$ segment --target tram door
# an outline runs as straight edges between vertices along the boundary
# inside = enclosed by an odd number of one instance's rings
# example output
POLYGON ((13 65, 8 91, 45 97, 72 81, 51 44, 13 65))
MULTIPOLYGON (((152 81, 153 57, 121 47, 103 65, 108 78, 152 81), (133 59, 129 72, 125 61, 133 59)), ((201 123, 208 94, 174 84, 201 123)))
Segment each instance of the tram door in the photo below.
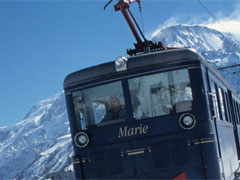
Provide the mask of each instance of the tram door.
POLYGON ((217 93, 215 83, 211 80, 208 79, 208 83, 209 99, 211 114, 211 118, 214 122, 215 129, 215 133, 217 141, 217 149, 218 157, 221 173, 222 178, 224 179, 224 171, 222 159, 221 149, 220 147, 219 136, 217 123, 217 119, 219 119, 219 112, 217 98, 217 93))
POLYGON ((230 116, 230 118, 234 126, 234 131, 236 146, 237 146, 238 160, 240 160, 240 151, 239 146, 240 148, 240 142, 239 135, 240 133, 238 127, 238 118, 236 110, 237 111, 236 103, 234 103, 234 102, 231 91, 228 90, 228 98, 230 102, 229 103, 232 108, 232 112, 231 110, 229 110, 230 116), (234 115, 235 113, 235 117, 234 115))

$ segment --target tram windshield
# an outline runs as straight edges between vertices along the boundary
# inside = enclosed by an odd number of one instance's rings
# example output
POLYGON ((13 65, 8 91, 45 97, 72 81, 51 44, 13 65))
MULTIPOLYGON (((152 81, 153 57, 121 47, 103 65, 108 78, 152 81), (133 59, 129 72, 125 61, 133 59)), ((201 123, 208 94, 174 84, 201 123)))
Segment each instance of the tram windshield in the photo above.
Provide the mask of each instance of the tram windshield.
POLYGON ((153 117, 188 111, 192 110, 192 92, 190 84, 189 74, 187 69, 180 70, 167 72, 150 75, 143 76, 135 78, 129 79, 129 86, 133 111, 133 115, 135 119, 151 118, 153 117))
POLYGON ((126 115, 125 102, 123 96, 122 84, 120 80, 117 82, 111 83, 91 88, 86 89, 79 91, 73 92, 73 100, 76 120, 79 128, 84 130, 90 127, 108 125, 123 122, 126 120, 126 115))
MULTIPOLYGON (((188 69, 181 69, 183 70, 172 71, 159 73, 128 79, 128 83, 130 92, 130 100, 133 112, 132 113, 135 120, 139 120, 148 118, 193 110, 192 109, 192 92, 189 77, 188 69)), ((79 129, 85 130, 91 127, 98 126, 103 126, 123 122, 125 122, 127 117, 123 92, 122 83, 121 81, 115 82, 86 89, 73 92, 73 99, 75 115, 79 129)))

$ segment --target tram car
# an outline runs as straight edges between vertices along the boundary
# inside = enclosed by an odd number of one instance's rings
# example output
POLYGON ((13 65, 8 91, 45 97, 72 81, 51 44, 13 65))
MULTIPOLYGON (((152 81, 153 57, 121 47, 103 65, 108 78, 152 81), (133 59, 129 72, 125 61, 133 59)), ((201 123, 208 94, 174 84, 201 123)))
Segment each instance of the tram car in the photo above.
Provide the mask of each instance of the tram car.
POLYGON ((64 83, 64 88, 74 150, 73 165, 76 179, 179 179, 222 179, 231 180, 236 178, 238 174, 240 154, 239 132, 240 128, 240 98, 214 67, 193 49, 184 48, 180 49, 156 48, 161 50, 152 52, 150 47, 150 52, 140 54, 136 51, 130 51, 137 55, 126 57, 120 57, 113 61, 78 71, 66 76, 64 83))

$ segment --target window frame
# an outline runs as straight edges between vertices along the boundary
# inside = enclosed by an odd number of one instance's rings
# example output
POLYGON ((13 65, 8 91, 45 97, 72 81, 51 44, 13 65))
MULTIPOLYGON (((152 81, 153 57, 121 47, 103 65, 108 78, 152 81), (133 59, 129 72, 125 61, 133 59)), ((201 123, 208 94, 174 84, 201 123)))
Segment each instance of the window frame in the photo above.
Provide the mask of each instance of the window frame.
POLYGON ((215 119, 221 120, 221 117, 219 107, 218 92, 216 86, 217 88, 215 81, 211 79, 210 78, 210 83, 209 81, 210 85, 211 95, 213 104, 214 112, 214 116, 217 118, 215 119))
MULTIPOLYGON (((125 103, 123 104, 125 107, 128 106, 128 102, 126 102, 126 98, 125 91, 126 86, 124 84, 125 79, 124 78, 122 79, 114 80, 101 83, 100 83, 96 85, 92 85, 81 88, 78 89, 72 92, 72 103, 74 114, 74 120, 78 127, 76 128, 79 130, 88 130, 93 128, 91 127, 101 127, 106 126, 113 125, 121 123, 125 123, 127 121, 128 117, 128 115, 126 115, 125 121, 122 121, 122 119, 120 119, 116 121, 113 120, 108 123, 103 124, 103 125, 96 124, 90 125, 86 125, 90 122, 87 120, 85 121, 86 127, 84 128, 81 127, 80 121, 78 121, 75 110, 74 99, 73 93, 74 94, 76 92, 85 91, 92 88, 96 88, 100 86, 110 85, 108 84, 119 82, 121 85, 121 89, 122 95, 121 93, 122 99, 122 101, 125 103)), ((95 116, 94 111, 91 113, 95 116)), ((96 122, 96 118, 94 117, 94 121, 96 122)), ((93 103, 94 103, 94 101, 90 102, 93 103)), ((128 111, 127 114, 129 114, 128 111)), ((87 117, 86 114, 85 116, 87 117)), ((85 104, 84 102, 83 104, 85 104)))
MULTIPOLYGON (((123 122, 123 123, 136 121, 133 116, 133 112, 129 87, 129 82, 128 84, 129 79, 143 76, 147 75, 151 75, 161 73, 168 72, 172 71, 185 70, 188 72, 189 80, 190 85, 192 94, 192 110, 190 111, 193 111, 194 93, 193 94, 192 84, 192 80, 190 68, 192 66, 183 66, 179 67, 171 68, 155 69, 149 70, 151 69, 146 69, 145 71, 128 73, 126 74, 121 77, 117 76, 113 76, 115 78, 109 77, 104 78, 104 81, 99 81, 95 80, 90 83, 92 84, 84 83, 82 87, 75 88, 73 92, 85 90, 89 88, 94 88, 98 86, 105 85, 111 83, 117 82, 117 81, 121 82, 122 86, 123 94, 124 99, 127 113, 127 117, 125 122, 123 122)), ((73 102, 72 102, 73 112, 73 119, 77 125, 76 119, 73 102)), ((112 125, 121 125, 118 123, 114 124, 109 124, 112 125)), ((154 118, 161 117, 159 116, 155 116, 157 117, 152 117, 154 118)), ((78 130, 82 130, 79 126, 78 130)), ((169 114, 165 116, 172 115, 170 114, 169 114)), ((89 127, 87 130, 91 129, 89 127)), ((149 119, 153 119, 151 118, 146 118, 149 119)), ((71 99, 73 100, 73 96, 71 99)))
MULTIPOLYGON (((180 71, 185 70, 187 71, 188 78, 188 82, 187 82, 189 85, 191 92, 191 100, 188 101, 191 101, 191 110, 187 110, 171 113, 159 115, 155 115, 155 116, 153 115, 149 117, 144 118, 140 118, 138 119, 133 117, 133 119, 135 119, 137 121, 141 120, 154 118, 158 117, 165 116, 173 114, 181 113, 186 112, 193 111, 193 103, 194 99, 192 86, 191 77, 190 73, 189 68, 180 68, 176 69, 172 69, 168 71, 160 71, 153 73, 145 74, 141 74, 143 75, 133 77, 128 79, 128 85, 130 95, 131 93, 131 89, 129 81, 135 78, 137 79, 138 78, 154 75, 159 75, 165 73, 180 71)), ((132 111, 132 115, 134 116, 134 111, 132 111)), ((173 97, 171 96, 171 102, 173 97)), ((131 105, 132 103, 132 99, 131 100, 131 105)), ((171 94, 170 91, 168 92, 171 94)), ((178 102, 174 103, 175 104, 178 102)), ((131 95, 131 99, 132 97, 131 95)), ((133 110, 133 107, 132 108, 133 110)))

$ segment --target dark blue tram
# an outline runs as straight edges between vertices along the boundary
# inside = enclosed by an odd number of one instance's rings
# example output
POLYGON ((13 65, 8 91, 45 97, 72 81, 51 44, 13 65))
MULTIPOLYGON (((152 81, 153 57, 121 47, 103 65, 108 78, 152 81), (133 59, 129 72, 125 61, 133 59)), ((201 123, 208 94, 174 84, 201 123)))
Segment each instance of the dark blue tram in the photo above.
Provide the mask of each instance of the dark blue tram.
MULTIPOLYGON (((119 57, 114 61, 78 71, 67 76, 64 82, 64 87, 74 149, 73 165, 76 179, 212 179, 236 179, 239 167, 240 151, 240 98, 213 66, 209 64, 206 60, 192 49, 170 49, 145 40, 143 42, 137 37, 136 49, 127 51, 130 55, 135 55, 142 51, 147 53, 127 58, 119 57)), ((120 0, 114 10, 121 10, 129 24, 134 35, 136 35, 125 9, 129 11, 127 1, 120 0)))
POLYGON ((75 174, 77 179, 154 179, 233 179, 239 167, 238 161, 239 157, 239 109, 240 99, 233 89, 229 86, 220 74, 204 59, 191 49, 176 49, 163 51, 127 58, 120 57, 115 62, 111 62, 79 71, 71 74, 66 78, 64 84, 75 155, 73 159, 75 174), (117 98, 120 105, 118 117, 106 120, 107 113, 111 109, 113 97, 117 98))

